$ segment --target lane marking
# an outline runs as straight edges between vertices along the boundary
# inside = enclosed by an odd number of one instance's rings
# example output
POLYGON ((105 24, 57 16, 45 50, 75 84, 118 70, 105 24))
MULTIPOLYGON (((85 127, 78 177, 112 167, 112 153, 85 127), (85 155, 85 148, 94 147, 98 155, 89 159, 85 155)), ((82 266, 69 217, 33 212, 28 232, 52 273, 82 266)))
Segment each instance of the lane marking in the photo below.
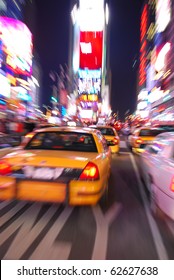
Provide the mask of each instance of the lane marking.
POLYGON ((12 202, 12 200, 4 200, 6 201, 2 201, 0 204, 0 210, 1 210, 12 202))
POLYGON ((108 240, 109 226, 113 221, 119 214, 122 208, 122 205, 119 203, 114 203, 109 209, 104 216, 101 209, 99 205, 92 207, 93 212, 96 222, 96 233, 94 246, 91 260, 104 260, 106 259, 108 240))
POLYGON ((26 202, 20 201, 22 202, 17 203, 17 205, 16 205, 6 213, 5 214, 1 216, 1 226, 4 224, 10 219, 20 210, 28 203, 26 202))
POLYGON ((140 193, 143 203, 145 211, 149 224, 153 239, 156 249, 158 257, 161 260, 169 260, 168 255, 166 250, 159 230, 157 224, 154 219, 150 212, 148 199, 144 190, 144 187, 141 181, 141 180, 136 162, 132 154, 130 154, 130 158, 135 172, 139 187, 140 193))
POLYGON ((59 242, 55 243, 55 240, 58 235, 62 229, 66 222, 70 216, 74 208, 72 207, 66 207, 62 212, 45 236, 32 254, 29 259, 36 260, 34 259, 47 260, 51 260, 58 259, 56 260, 68 259, 68 257, 70 253, 71 248, 71 244, 67 242, 59 242))

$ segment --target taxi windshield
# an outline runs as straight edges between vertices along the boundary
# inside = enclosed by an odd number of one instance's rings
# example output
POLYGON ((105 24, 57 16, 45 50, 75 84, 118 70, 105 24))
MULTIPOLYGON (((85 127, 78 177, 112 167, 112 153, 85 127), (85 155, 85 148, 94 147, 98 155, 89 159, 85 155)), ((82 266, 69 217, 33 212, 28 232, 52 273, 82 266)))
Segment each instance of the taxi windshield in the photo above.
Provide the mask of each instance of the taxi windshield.
POLYGON ((97 127, 98 131, 99 129, 103 136, 104 135, 115 136, 115 134, 112 128, 109 128, 97 127))
POLYGON ((145 136, 154 137, 163 132, 165 131, 161 129, 141 129, 139 135, 140 136, 145 136))
POLYGON ((58 131, 55 132, 40 132, 34 135, 32 139, 29 141, 25 147, 25 149, 29 149, 52 150, 63 150, 71 151, 92 152, 97 152, 97 149, 95 141, 92 134, 88 133, 58 131))

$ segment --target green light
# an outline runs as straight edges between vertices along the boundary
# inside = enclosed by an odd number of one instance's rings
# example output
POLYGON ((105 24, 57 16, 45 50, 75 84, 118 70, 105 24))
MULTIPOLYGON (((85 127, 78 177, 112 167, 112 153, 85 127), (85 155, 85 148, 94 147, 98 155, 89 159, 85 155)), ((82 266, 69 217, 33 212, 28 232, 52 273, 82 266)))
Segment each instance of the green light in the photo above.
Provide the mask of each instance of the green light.
POLYGON ((57 102, 57 99, 56 98, 52 96, 51 99, 52 101, 57 102))
POLYGON ((171 98, 170 94, 166 96, 163 98, 163 101, 166 101, 170 99, 171 98))

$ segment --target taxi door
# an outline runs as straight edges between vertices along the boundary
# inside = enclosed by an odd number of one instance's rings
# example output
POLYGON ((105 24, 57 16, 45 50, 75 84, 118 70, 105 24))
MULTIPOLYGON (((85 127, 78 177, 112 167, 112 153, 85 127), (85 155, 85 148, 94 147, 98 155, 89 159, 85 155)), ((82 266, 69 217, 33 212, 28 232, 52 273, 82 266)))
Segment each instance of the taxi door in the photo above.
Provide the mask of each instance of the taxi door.
MULTIPOLYGON (((174 142, 172 141, 167 143, 165 144, 167 145, 163 146, 163 150, 160 153, 160 155, 157 162, 156 160, 156 165, 158 168, 158 172, 156 172, 155 178, 154 178, 156 186, 163 192, 167 195, 171 196, 172 191, 171 190, 171 186, 173 181, 174 183, 174 142)), ((174 196, 174 191, 173 194, 174 196)))

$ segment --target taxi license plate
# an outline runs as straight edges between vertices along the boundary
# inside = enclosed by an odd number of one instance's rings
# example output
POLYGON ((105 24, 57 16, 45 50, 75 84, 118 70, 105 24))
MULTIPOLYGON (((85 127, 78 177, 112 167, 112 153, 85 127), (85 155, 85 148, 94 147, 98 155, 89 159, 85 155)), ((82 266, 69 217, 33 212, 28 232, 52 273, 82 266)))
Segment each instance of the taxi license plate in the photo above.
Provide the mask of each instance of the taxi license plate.
POLYGON ((24 173, 25 177, 25 178, 29 179, 33 179, 50 180, 57 180, 63 172, 64 168, 56 168, 42 167, 24 166, 22 169, 24 173))

